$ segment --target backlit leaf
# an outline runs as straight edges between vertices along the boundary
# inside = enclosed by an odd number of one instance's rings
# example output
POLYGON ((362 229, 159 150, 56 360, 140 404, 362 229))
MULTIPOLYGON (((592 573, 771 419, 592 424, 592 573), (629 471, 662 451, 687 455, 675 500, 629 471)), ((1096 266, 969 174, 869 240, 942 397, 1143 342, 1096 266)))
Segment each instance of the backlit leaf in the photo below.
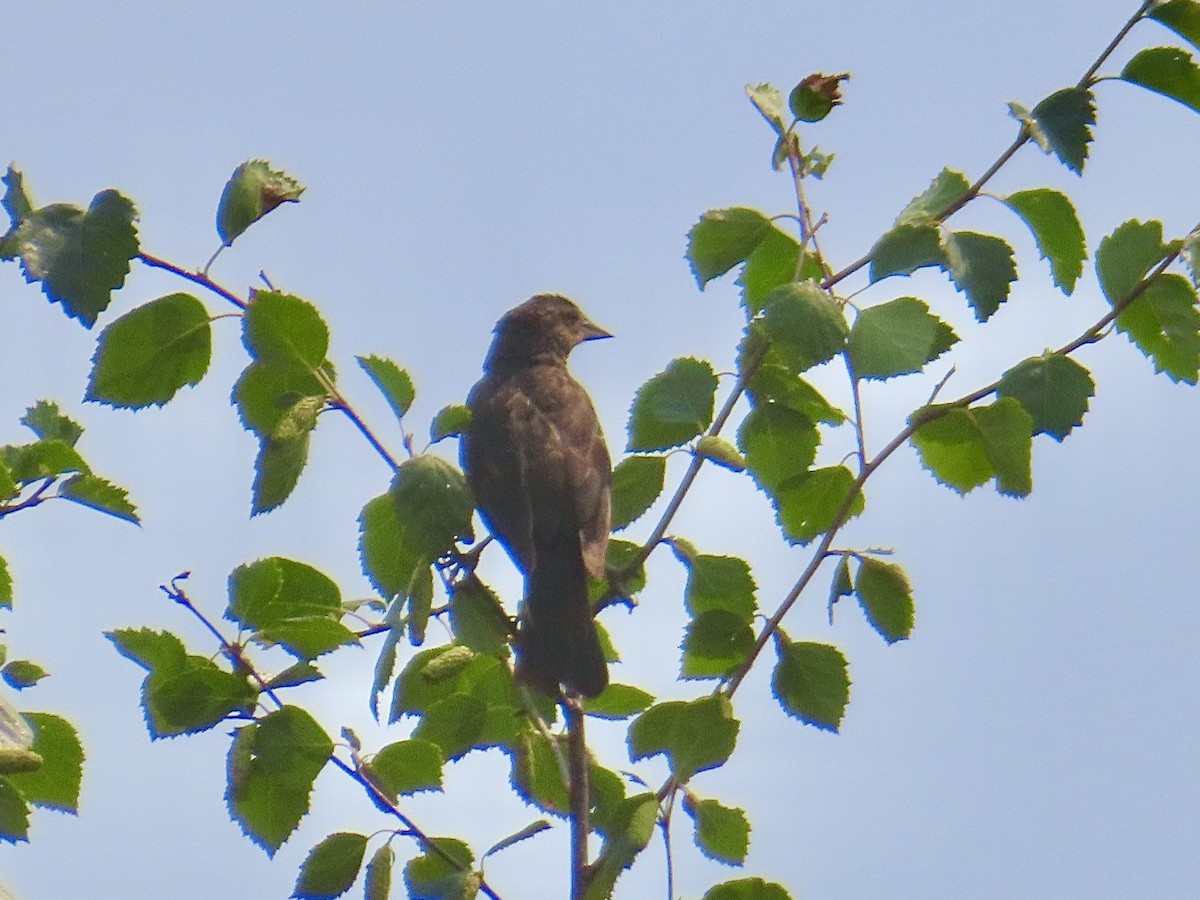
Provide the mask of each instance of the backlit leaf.
POLYGON ((914 297, 904 297, 862 310, 851 329, 847 344, 856 377, 882 379, 919 371, 927 364, 947 351, 959 339, 953 330, 930 312, 926 303, 914 297))
POLYGON ((1005 203, 1019 215, 1033 233, 1041 258, 1049 260, 1054 283, 1067 295, 1071 294, 1080 275, 1087 252, 1084 233, 1072 203, 1062 193, 1048 189, 1033 189, 1014 193, 1005 198, 1005 203))
POLYGON ((672 361, 663 372, 653 377, 638 390, 630 411, 628 450, 632 452, 664 450, 680 445, 701 433, 712 421, 717 380, 711 365, 706 361, 689 358, 680 358, 672 361))

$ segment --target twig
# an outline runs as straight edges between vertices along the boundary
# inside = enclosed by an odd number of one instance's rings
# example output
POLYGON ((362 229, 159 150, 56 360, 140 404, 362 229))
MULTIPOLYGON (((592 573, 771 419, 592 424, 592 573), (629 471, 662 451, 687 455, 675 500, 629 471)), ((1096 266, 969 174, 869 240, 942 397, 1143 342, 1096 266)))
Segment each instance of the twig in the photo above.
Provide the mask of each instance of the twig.
POLYGON ((585 734, 584 715, 578 696, 568 695, 562 704, 568 729, 569 784, 569 801, 571 820, 571 900, 585 900, 593 872, 588 863, 588 840, 590 833, 589 811, 590 799, 588 772, 588 755, 585 734))
POLYGON ((247 306, 247 302, 228 289, 214 282, 205 271, 198 272, 190 271, 168 261, 144 252, 139 252, 137 258, 144 264, 151 267, 166 270, 184 279, 206 288, 239 308, 244 310, 247 306))

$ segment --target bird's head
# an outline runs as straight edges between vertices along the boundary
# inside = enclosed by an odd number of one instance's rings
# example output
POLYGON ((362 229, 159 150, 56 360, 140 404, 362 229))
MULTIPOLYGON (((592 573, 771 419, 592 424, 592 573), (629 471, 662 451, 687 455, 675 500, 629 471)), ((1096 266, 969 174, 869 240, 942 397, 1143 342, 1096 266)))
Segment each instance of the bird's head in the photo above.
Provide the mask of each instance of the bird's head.
POLYGON ((499 363, 526 363, 541 359, 565 360, 573 348, 584 341, 612 337, 610 333, 591 322, 571 300, 559 295, 546 294, 535 296, 507 312, 498 322, 494 330, 495 336, 488 359, 489 366, 499 363))

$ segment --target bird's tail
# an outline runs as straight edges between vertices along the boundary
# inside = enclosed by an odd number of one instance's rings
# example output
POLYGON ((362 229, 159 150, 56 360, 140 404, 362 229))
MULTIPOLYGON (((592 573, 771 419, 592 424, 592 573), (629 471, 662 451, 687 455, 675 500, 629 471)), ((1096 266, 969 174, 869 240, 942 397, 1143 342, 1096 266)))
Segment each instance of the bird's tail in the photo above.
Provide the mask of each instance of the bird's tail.
POLYGON ((607 665, 600 644, 587 587, 587 578, 579 550, 577 546, 566 548, 563 554, 546 553, 541 547, 538 562, 528 579, 526 601, 517 642, 517 679, 556 696, 561 685, 590 699, 601 693, 608 683, 607 665))

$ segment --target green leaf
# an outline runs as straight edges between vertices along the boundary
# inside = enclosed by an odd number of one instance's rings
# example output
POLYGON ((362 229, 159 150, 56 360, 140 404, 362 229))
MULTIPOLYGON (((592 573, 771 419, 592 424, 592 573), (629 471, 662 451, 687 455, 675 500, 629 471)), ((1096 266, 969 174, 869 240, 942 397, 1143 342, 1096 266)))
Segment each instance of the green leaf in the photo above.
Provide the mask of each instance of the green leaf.
POLYGON ((1046 153, 1053 152, 1067 168, 1080 175, 1088 153, 1088 146, 1092 138, 1091 126, 1095 124, 1096 111, 1094 97, 1091 91, 1079 88, 1067 88, 1054 93, 1036 105, 1030 114, 1032 121, 1030 125, 1032 135, 1046 153))
POLYGON ((757 484, 764 490, 773 495, 784 481, 807 472, 814 460, 820 437, 816 425, 804 415, 779 404, 768 404, 754 407, 740 426, 737 437, 739 448, 746 458, 747 467, 757 484))
POLYGON ((267 688, 276 689, 298 686, 323 679, 324 675, 310 663, 305 661, 301 661, 293 664, 271 678, 267 682, 267 688))
POLYGON ((104 634, 112 642, 119 653, 149 672, 159 669, 177 670, 186 665, 187 655, 185 647, 178 637, 170 633, 143 628, 137 629, 118 629, 104 634))
POLYGON ((294 366, 312 371, 320 368, 328 351, 329 331, 315 306, 297 297, 272 291, 256 291, 243 316, 243 342, 253 358, 259 362, 294 366))
POLYGON ((994 476, 1001 493, 1025 496, 1032 487, 1030 461, 1033 419, 1016 399, 1005 397, 988 407, 956 408, 926 421, 915 430, 911 439, 924 465, 937 480, 961 493, 966 493, 994 476))
POLYGON ((433 839, 443 853, 437 855, 429 850, 411 859, 404 867, 404 878, 410 897, 422 900, 464 900, 475 897, 480 883, 480 876, 471 869, 474 858, 468 846, 463 842, 453 838, 438 837, 433 839), (443 854, 449 856, 457 865, 448 861, 443 854))
POLYGON ((598 718, 616 720, 625 719, 646 709, 654 700, 654 696, 639 688, 629 685, 610 683, 600 695, 584 702, 584 713, 598 718))
POLYGON ((207 372, 211 358, 211 333, 209 317, 203 304, 190 294, 174 293, 149 302, 120 317, 105 328, 99 338, 85 399, 116 407, 137 409, 166 403, 183 387, 197 384, 207 372))
POLYGON ((238 567, 231 574, 229 580, 230 601, 225 614, 230 620, 251 629, 260 629, 284 623, 290 620, 322 616, 340 620, 342 612, 341 594, 335 583, 321 572, 306 564, 281 557, 271 557, 238 567))
POLYGON ((1031 189, 1010 194, 1004 201, 1025 223, 1033 233, 1041 258, 1050 261, 1053 282, 1067 295, 1072 294, 1087 255, 1085 236, 1074 207, 1066 196, 1059 192, 1048 189, 1031 189))
POLYGON ((759 211, 745 208, 730 208, 706 211, 688 233, 687 259, 698 285, 702 290, 707 283, 747 259, 772 227, 770 220, 759 211))
POLYGON ((90 468, 74 448, 60 440, 42 440, 32 444, 0 447, 0 455, 16 482, 24 484, 52 476, 57 476, 69 473, 90 473, 90 468))
POLYGON ((722 610, 732 613, 748 624, 757 613, 756 586, 747 562, 740 558, 699 554, 689 558, 679 557, 687 565, 689 574, 685 592, 685 605, 690 616, 696 617, 710 610, 722 610))
POLYGON ((365 853, 368 839, 365 835, 350 833, 336 833, 330 835, 313 847, 301 866, 299 876, 292 896, 301 900, 326 900, 340 896, 350 889, 358 876, 365 853))
POLYGON ((307 433, 287 440, 261 439, 259 452, 256 458, 254 468, 255 475, 252 487, 251 515, 254 516, 272 511, 284 503, 294 490, 307 462, 310 438, 307 433))
POLYGON ((861 558, 855 589, 865 614, 872 627, 889 643, 909 638, 914 619, 914 603, 910 586, 902 568, 870 557, 861 558))
POLYGON ((821 121, 831 112, 834 107, 841 104, 840 87, 841 82, 850 78, 849 74, 827 75, 816 73, 806 77, 789 93, 789 109, 797 120, 810 123, 821 121))
POLYGON ((34 712, 23 714, 33 731, 35 736, 31 751, 41 756, 43 764, 35 770, 9 774, 3 779, 18 790, 25 801, 40 807, 75 813, 78 809, 84 752, 76 731, 65 719, 51 714, 34 712))
POLYGON ((272 856, 295 829, 308 809, 313 782, 333 752, 333 745, 328 736, 306 711, 298 707, 286 706, 237 731, 228 758, 228 783, 226 797, 231 815, 250 838, 272 856))
POLYGON ((659 802, 653 793, 644 793, 622 800, 613 814, 600 855, 594 863, 593 876, 585 895, 586 900, 609 900, 616 880, 632 863, 653 837, 658 820, 659 802))
POLYGON ((923 226, 936 225, 944 219, 946 210, 958 203, 970 190, 970 184, 963 174, 945 167, 935 178, 924 192, 916 197, 902 210, 895 223, 898 226, 923 226))
POLYGON ((1069 357, 1049 352, 1039 357, 1034 357, 1023 361, 1004 373, 999 383, 997 394, 1001 397, 1012 397, 1019 401, 1033 420, 1033 434, 1048 434, 1060 443, 1075 426, 1082 425, 1082 420, 1089 407, 1089 398, 1094 396, 1094 383, 1087 369, 1069 357))
POLYGON ((296 179, 281 170, 274 170, 266 160, 250 160, 239 165, 225 185, 218 205, 216 225, 218 233, 224 245, 228 246, 252 224, 285 202, 297 202, 305 189, 296 179))
POLYGON ((58 496, 71 501, 136 524, 141 522, 135 505, 129 501, 127 493, 124 489, 94 475, 88 474, 73 475, 58 487, 58 496))
POLYGON ((207 658, 189 655, 182 665, 175 669, 157 668, 145 679, 143 686, 143 704, 151 737, 157 739, 204 731, 222 722, 233 712, 245 712, 252 707, 258 692, 244 676, 225 671, 207 658))
POLYGON ((563 778, 563 771, 559 761, 567 751, 565 735, 544 735, 526 727, 515 736, 511 750, 512 764, 510 779, 512 786, 518 797, 544 811, 561 816, 566 815, 569 809, 568 793, 563 778))
POLYGON ((941 233, 935 225, 897 225, 881 237, 870 251, 871 260, 868 280, 873 283, 892 275, 908 275, 920 268, 944 264, 945 256, 941 243, 941 233))
POLYGON ((772 882, 767 882, 760 878, 747 878, 726 882, 715 886, 705 893, 702 900, 791 900, 791 896, 783 886, 772 882))
POLYGON ((823 275, 820 265, 812 254, 807 254, 801 263, 800 256, 800 246, 794 238, 773 225, 747 258, 736 283, 742 287, 742 301, 748 315, 752 317, 762 311, 763 300, 773 289, 796 280, 819 281, 823 275))
POLYGON ((57 403, 42 400, 28 408, 20 421, 24 425, 29 428, 42 440, 58 440, 74 448, 84 429, 71 419, 60 412, 57 403))
POLYGON ((11 660, 0 669, 0 675, 9 686, 17 690, 21 690, 33 686, 49 674, 44 668, 28 660, 11 660))
POLYGON ((783 98, 778 89, 768 83, 761 83, 754 85, 747 85, 745 89, 750 101, 778 134, 782 135, 785 130, 783 98))
POLYGON ((439 745, 426 740, 410 739, 389 744, 378 752, 369 762, 369 774, 372 782, 394 803, 402 795, 408 795, 424 791, 440 791, 442 787, 443 752, 439 745))
POLYGON ((0 504, 7 500, 14 498, 20 493, 20 488, 7 462, 5 462, 3 450, 0 450, 0 504))
POLYGON ((849 554, 843 553, 840 557, 831 585, 828 607, 829 611, 830 624, 832 625, 832 617, 833 605, 842 597, 851 595, 854 591, 849 564, 849 554))
MULTIPOLYGON (((770 402, 795 410, 813 421, 836 426, 847 420, 846 414, 832 405, 807 381, 803 379, 780 361, 779 355, 771 348, 762 360, 747 384, 747 389, 754 405, 761 406, 770 402)), ((743 353, 739 353, 739 371, 742 367, 744 351, 747 341, 742 341, 743 353)))
POLYGON ((731 865, 741 865, 745 860, 748 851, 750 824, 743 809, 727 807, 715 800, 702 800, 695 798, 689 793, 685 795, 684 810, 693 819, 695 826, 695 842, 702 853, 709 858, 731 865))
POLYGON ((9 215, 14 227, 30 215, 33 211, 32 201, 25 189, 23 181, 23 174, 10 164, 0 180, 5 186, 5 193, 0 205, 9 215))
POLYGON ((681 678, 690 679, 726 678, 735 669, 744 663, 755 639, 752 627, 745 619, 735 613, 720 609, 714 609, 701 613, 688 624, 682 645, 681 678))
POLYGON ((1171 273, 1157 276, 1142 293, 1116 317, 1116 326, 1154 363, 1155 371, 1164 373, 1173 381, 1196 384, 1200 370, 1200 312, 1196 307, 1196 291, 1184 276, 1171 273))
POLYGON ((11 609, 13 604, 13 584, 7 563, 2 556, 0 559, 0 609, 11 609))
POLYGON ((454 586, 449 608, 450 623, 456 642, 475 651, 501 657, 507 656, 512 626, 497 596, 485 585, 476 578, 469 578, 458 581, 454 586))
POLYGON ((23 798, 9 782, 6 777, 0 777, 0 840, 12 843, 28 840, 29 808, 23 798))
POLYGON ((663 372, 653 377, 638 390, 630 411, 628 450, 632 452, 665 450, 684 443, 702 432, 712 421, 717 380, 710 363, 692 358, 679 358, 672 361, 663 372))
POLYGON ((483 854, 484 858, 551 829, 551 824, 544 819, 539 819, 523 828, 517 832, 504 838, 492 846, 483 854))
POLYGON ((376 385, 392 409, 397 419, 401 419, 411 406, 415 398, 415 390, 410 376, 392 360, 374 355, 369 356, 355 356, 358 363, 376 385))
POLYGON ((1182 104, 1196 112, 1200 112, 1200 71, 1189 52, 1173 47, 1158 47, 1143 50, 1137 54, 1126 64, 1120 76, 1123 80, 1161 94, 1182 104))
POLYGON ((355 633, 341 623, 327 617, 313 616, 293 619, 264 627, 256 633, 255 639, 266 646, 278 645, 300 660, 311 660, 342 646, 360 644, 355 633))
POLYGON ((732 706, 727 697, 714 695, 690 702, 674 701, 657 704, 640 715, 630 726, 628 737, 631 761, 635 761, 661 753, 665 754, 675 777, 684 782, 698 772, 722 766, 733 751, 740 725, 733 715, 732 706))
POLYGON ((847 346, 856 377, 882 379, 920 371, 926 364, 938 358, 959 340, 952 328, 930 313, 927 304, 914 297, 904 297, 862 310, 850 331, 847 346))
POLYGON ((944 244, 946 259, 944 267, 958 290, 964 293, 979 322, 987 321, 1008 297, 1010 285, 1017 277, 1012 247, 1001 238, 970 232, 954 232, 946 237, 944 244))
POLYGON ((611 502, 612 508, 612 531, 618 531, 628 526, 646 512, 662 492, 664 486, 666 462, 663 456, 628 456, 613 469, 611 502))
POLYGON ((62 303, 65 313, 90 328, 110 303, 112 291, 122 287, 129 272, 130 262, 139 252, 135 222, 136 214, 133 203, 114 190, 97 193, 86 211, 70 204, 54 204, 30 212, 5 241, 5 249, 20 257, 22 269, 27 282, 40 281, 45 295, 52 302, 62 303))
POLYGON ((364 894, 365 900, 388 900, 391 894, 392 876, 395 854, 390 844, 384 844, 377 849, 366 867, 365 889, 364 894))
POLYGON ((1169 2, 1160 2, 1149 12, 1148 17, 1161 23, 1174 31, 1194 46, 1200 48, 1200 4, 1192 0, 1169 0, 1169 2))
POLYGON ((457 760, 476 747, 476 743, 483 733, 486 722, 487 706, 480 698, 456 692, 438 701, 425 710, 420 723, 413 732, 413 738, 433 743, 439 747, 447 760, 457 760))
MULTIPOLYGON (((847 503, 856 480, 854 474, 843 465, 815 469, 782 483, 774 498, 779 523, 785 536, 790 542, 805 544, 832 528, 837 520, 838 514, 847 503)), ((865 507, 865 500, 860 490, 850 502, 846 515, 846 520, 860 514, 865 507)))
POLYGON ((438 412, 430 425, 430 439, 432 444, 449 437, 460 435, 465 431, 471 420, 471 411, 466 405, 448 405, 438 412))
POLYGON ((1137 220, 1129 220, 1121 225, 1110 235, 1101 240, 1096 252, 1095 265, 1102 290, 1109 303, 1115 308, 1127 299, 1153 267, 1165 256, 1166 249, 1163 245, 1162 222, 1154 221, 1143 223, 1137 220))
POLYGON ((772 688, 774 695, 788 715, 825 730, 838 731, 849 700, 849 681, 846 659, 839 649, 830 645, 808 642, 794 642, 778 631, 775 642, 778 655, 778 661, 772 675, 772 688))
POLYGON ((764 299, 763 329, 782 362, 801 372, 827 361, 842 350, 849 330, 841 307, 828 293, 812 282, 794 282, 782 286, 770 292, 764 299))
POLYGON ((297 415, 320 407, 329 393, 312 371, 296 366, 255 362, 246 368, 234 386, 233 395, 243 426, 261 438, 273 439, 280 433, 285 436, 290 432, 295 436, 296 426, 302 424, 303 417, 297 415))

